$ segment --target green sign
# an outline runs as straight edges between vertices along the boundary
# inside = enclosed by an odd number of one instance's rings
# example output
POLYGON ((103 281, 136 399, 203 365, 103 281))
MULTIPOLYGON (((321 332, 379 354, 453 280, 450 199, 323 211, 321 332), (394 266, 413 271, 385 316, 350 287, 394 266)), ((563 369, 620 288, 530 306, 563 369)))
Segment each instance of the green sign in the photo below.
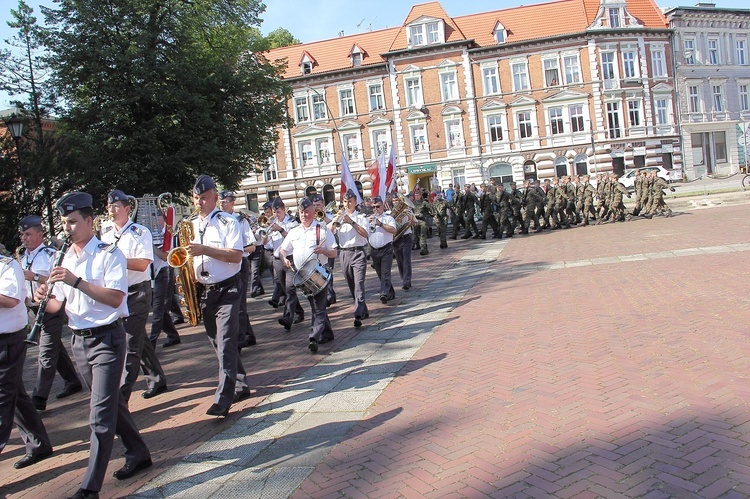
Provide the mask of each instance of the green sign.
POLYGON ((436 164, 426 164, 422 165, 414 166, 407 167, 407 173, 412 174, 431 173, 436 172, 436 164))

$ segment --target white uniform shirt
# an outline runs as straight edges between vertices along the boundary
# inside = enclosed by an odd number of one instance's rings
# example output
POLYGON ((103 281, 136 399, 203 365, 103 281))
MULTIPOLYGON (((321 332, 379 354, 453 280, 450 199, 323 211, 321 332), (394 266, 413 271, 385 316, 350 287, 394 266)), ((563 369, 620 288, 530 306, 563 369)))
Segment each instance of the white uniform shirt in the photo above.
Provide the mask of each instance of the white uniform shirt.
MULTIPOLYGON (((374 248, 381 248, 393 241, 394 234, 392 234, 386 231, 380 226, 375 226, 374 220, 371 225, 375 227, 375 231, 369 233, 369 243, 374 248)), ((396 223, 392 216, 384 213, 379 217, 375 217, 383 224, 394 228, 396 228, 396 223)))
MULTIPOLYGON (((285 238, 280 231, 275 231, 270 233, 270 244, 274 251, 273 253, 276 258, 280 257, 279 250, 281 245, 285 238)), ((282 227, 287 234, 291 231, 291 229, 299 225, 295 219, 288 215, 286 215, 283 221, 276 224, 282 227)), ((287 251, 287 254, 291 254, 291 251, 287 251)))
MULTIPOLYGON (((234 217, 215 208, 205 219, 200 215, 192 219, 194 234, 193 243, 198 243, 210 247, 222 249, 235 249, 241 251, 243 242, 239 227, 234 217)), ((203 284, 216 284, 233 276, 239 272, 241 267, 241 262, 233 263, 225 262, 206 255, 193 256, 193 264, 197 281, 203 284)))
POLYGON ((13 308, 0 308, 0 334, 14 333, 25 327, 28 323, 28 317, 25 305, 25 281, 23 271, 20 264, 12 258, 0 256, 0 294, 19 301, 13 308))
MULTIPOLYGON (((147 259, 153 263, 154 259, 153 246, 153 237, 149 229, 141 225, 128 221, 119 232, 113 221, 107 221, 102 224, 101 231, 101 240, 106 243, 116 245, 123 253, 128 258, 147 259)), ((130 286, 147 281, 151 279, 151 273, 149 268, 143 271, 127 270, 128 280, 130 286)))
MULTIPOLYGON (((306 230, 302 224, 290 229, 280 246, 288 255, 292 254, 295 267, 299 270, 318 245, 323 248, 330 249, 338 247, 333 234, 324 224, 313 221, 311 225, 306 230)), ((318 261, 322 264, 328 263, 328 257, 322 254, 317 255, 318 261)))
POLYGON ((128 289, 127 258, 116 246, 103 243, 93 236, 77 256, 74 247, 68 249, 62 261, 61 266, 69 270, 75 275, 92 284, 111 289, 116 289, 123 292, 123 297, 119 307, 113 308, 95 300, 80 290, 61 282, 54 283, 53 295, 60 300, 67 299, 65 309, 70 327, 74 329, 86 329, 109 324, 122 317, 129 316, 126 297, 128 289))
MULTIPOLYGON (((337 232, 339 244, 340 248, 351 248, 357 246, 364 246, 368 243, 367 238, 360 235, 352 224, 343 222, 343 216, 342 218, 342 223, 337 232)), ((349 217, 354 222, 368 231, 368 217, 355 210, 349 217)))
MULTIPOLYGON (((239 225, 243 240, 243 247, 251 245, 255 245, 257 241, 249 223, 245 218, 238 214, 235 214, 235 216, 239 225)), ((243 250, 243 257, 249 256, 249 253, 243 250)))
MULTIPOLYGON (((55 259, 56 249, 41 244, 30 253, 27 249, 21 259, 21 265, 23 269, 28 270, 40 275, 47 277, 49 276, 55 259)), ((31 299, 34 293, 40 284, 32 281, 26 281, 25 290, 26 288, 26 296, 31 299)))

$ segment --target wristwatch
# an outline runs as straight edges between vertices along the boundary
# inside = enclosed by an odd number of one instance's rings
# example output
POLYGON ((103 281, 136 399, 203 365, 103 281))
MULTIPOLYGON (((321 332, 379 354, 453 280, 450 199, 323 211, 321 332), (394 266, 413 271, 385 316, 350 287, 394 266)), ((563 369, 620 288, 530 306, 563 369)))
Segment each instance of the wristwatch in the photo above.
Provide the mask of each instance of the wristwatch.
POLYGON ((39 274, 36 274, 35 272, 33 280, 34 282, 38 282, 40 278, 39 274))

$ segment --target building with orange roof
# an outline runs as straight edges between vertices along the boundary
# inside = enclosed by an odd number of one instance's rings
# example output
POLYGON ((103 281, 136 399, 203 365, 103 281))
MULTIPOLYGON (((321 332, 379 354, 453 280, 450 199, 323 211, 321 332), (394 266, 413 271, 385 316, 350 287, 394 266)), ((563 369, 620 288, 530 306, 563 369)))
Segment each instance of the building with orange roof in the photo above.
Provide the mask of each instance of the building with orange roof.
POLYGON ((288 201, 316 190, 332 201, 338 188, 343 154, 366 196, 371 184, 366 169, 380 154, 396 150, 399 189, 405 194, 415 187, 483 182, 493 178, 500 182, 578 174, 594 174, 656 164, 677 172, 681 170, 682 156, 676 119, 672 51, 666 19, 652 0, 561 0, 451 18, 437 1, 412 6, 402 26, 276 49, 267 53, 270 59, 287 61, 284 77, 294 89, 287 109, 294 125, 280 130, 275 157, 269 159, 262 173, 246 178, 241 187, 250 210, 278 195, 288 201))

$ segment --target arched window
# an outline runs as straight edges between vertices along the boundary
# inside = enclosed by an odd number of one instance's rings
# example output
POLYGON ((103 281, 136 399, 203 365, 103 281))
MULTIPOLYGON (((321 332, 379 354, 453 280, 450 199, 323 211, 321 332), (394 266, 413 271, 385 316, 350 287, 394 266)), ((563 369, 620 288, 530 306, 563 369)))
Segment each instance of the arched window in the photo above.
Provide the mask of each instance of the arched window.
POLYGON ((497 186, 502 185, 506 188, 513 180, 512 166, 508 163, 498 163, 491 166, 488 170, 490 179, 494 179, 497 186))
POLYGON ((569 175, 568 166, 568 159, 564 157, 559 157, 554 160, 555 172, 555 176, 559 178, 569 175))
POLYGON ((336 195, 334 187, 330 184, 323 185, 323 195, 325 204, 327 205, 336 200, 336 195))
POLYGON ((315 186, 308 186, 305 190, 305 195, 309 198, 310 198, 315 194, 318 192, 315 186))
POLYGON ((524 163, 523 167, 524 173, 524 180, 537 180, 537 169, 536 164, 533 160, 529 160, 524 163))
POLYGON ((588 175, 588 161, 589 159, 587 155, 583 154, 578 154, 574 160, 576 175, 581 176, 588 175))

